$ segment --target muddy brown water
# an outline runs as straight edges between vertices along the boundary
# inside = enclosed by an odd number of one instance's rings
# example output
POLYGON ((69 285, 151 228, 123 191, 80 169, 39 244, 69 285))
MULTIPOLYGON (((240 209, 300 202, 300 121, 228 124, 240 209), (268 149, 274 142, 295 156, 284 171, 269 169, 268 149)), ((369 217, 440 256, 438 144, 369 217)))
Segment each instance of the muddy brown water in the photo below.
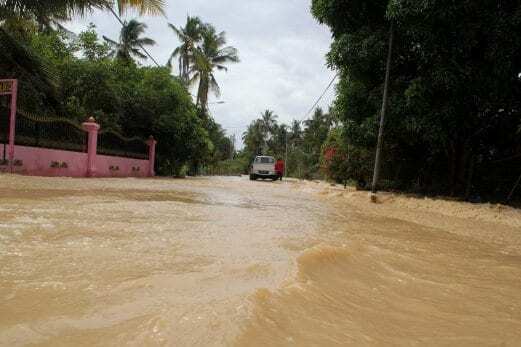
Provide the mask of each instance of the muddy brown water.
POLYGON ((40 178, 0 175, 0 346, 309 346, 376 345, 521 346, 521 213, 500 208, 394 197, 372 206, 365 195, 311 182, 251 182, 246 178, 202 178, 181 180, 95 179, 40 178))

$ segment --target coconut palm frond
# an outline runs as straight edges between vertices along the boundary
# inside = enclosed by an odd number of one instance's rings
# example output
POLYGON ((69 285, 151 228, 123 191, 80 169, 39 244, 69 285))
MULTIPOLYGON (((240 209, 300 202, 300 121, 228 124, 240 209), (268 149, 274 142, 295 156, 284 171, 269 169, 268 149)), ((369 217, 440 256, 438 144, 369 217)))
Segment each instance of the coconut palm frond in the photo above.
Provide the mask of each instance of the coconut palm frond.
POLYGON ((213 92, 216 97, 220 97, 221 93, 220 87, 217 82, 214 75, 212 74, 211 73, 209 86, 211 91, 213 92))
POLYGON ((218 46, 222 46, 226 44, 226 33, 223 31, 216 35, 215 40, 215 41, 218 46))
POLYGON ((125 22, 120 32, 119 43, 103 35, 103 39, 111 46, 112 50, 109 54, 113 57, 115 56, 119 59, 129 62, 132 61, 132 57, 136 57, 139 59, 147 59, 147 55, 142 53, 139 49, 143 46, 150 46, 155 44, 155 41, 146 37, 140 37, 145 32, 146 25, 135 20, 128 21, 130 22, 125 22))
POLYGON ((197 17, 192 17, 188 16, 185 26, 179 28, 174 25, 169 23, 169 26, 174 32, 181 43, 174 51, 171 55, 171 57, 178 57, 179 61, 179 77, 186 83, 188 83, 190 78, 190 68, 194 61, 196 53, 194 51, 198 49, 197 44, 200 41, 203 30, 203 25, 201 20, 197 17))
POLYGON ((115 41, 103 35, 102 37, 109 45, 114 46, 114 47, 119 45, 118 42, 115 41))
POLYGON ((215 64, 215 67, 217 70, 227 72, 228 70, 228 68, 227 67, 223 65, 215 64))
POLYGON ((220 89, 213 73, 214 70, 227 71, 226 63, 234 63, 239 61, 237 49, 231 46, 225 46, 226 42, 226 37, 225 32, 217 33, 215 29, 212 25, 206 24, 203 28, 201 47, 194 50, 193 63, 192 71, 196 71, 200 72, 198 94, 198 100, 203 109, 207 108, 208 93, 211 92, 220 97, 220 89))
POLYGON ((137 10, 140 15, 150 14, 151 15, 163 15, 165 14, 164 10, 165 4, 164 0, 116 0, 116 4, 120 15, 127 13, 132 10, 137 10))
POLYGON ((147 38, 143 38, 139 39, 136 39, 135 41, 138 45, 147 46, 151 46, 156 44, 156 43, 153 39, 147 38))
POLYGON ((82 15, 97 8, 105 8, 111 5, 113 3, 108 0, 54 0, 50 1, 34 0, 4 0, 0 6, 0 19, 3 19, 13 17, 29 17, 33 18, 46 17, 51 17, 67 19, 74 15, 82 15))
POLYGON ((189 80, 188 83, 189 87, 190 86, 196 85, 199 82, 200 78, 200 74, 199 72, 195 72, 189 80))
POLYGON ((31 49, 15 38, 3 28, 0 26, 0 60, 3 64, 7 65, 12 72, 12 75, 3 77, 10 78, 28 79, 34 87, 41 91, 49 104, 59 111, 60 107, 57 94, 57 77, 38 55, 35 54, 31 49))
POLYGON ((183 40, 184 36, 185 36, 182 30, 178 29, 177 27, 170 23, 168 23, 168 26, 175 32, 179 39, 179 40, 183 40))
POLYGON ((182 50, 182 47, 177 47, 171 54, 169 60, 170 64, 171 62, 171 61, 180 55, 182 50))
POLYGON ((136 56, 142 59, 146 60, 148 57, 138 49, 132 48, 134 49, 130 49, 130 51, 131 55, 136 56))
POLYGON ((179 48, 178 46, 171 54, 167 62, 167 67, 172 68, 172 61, 180 54, 181 50, 180 46, 179 48))

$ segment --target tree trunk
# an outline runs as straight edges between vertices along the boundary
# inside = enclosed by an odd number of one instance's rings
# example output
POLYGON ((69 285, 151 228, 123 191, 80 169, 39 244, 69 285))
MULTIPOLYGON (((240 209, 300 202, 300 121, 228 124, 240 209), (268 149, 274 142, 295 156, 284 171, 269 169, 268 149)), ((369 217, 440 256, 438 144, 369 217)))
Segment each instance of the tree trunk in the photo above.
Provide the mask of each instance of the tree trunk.
POLYGON ((374 169, 372 187, 372 193, 375 194, 377 190, 377 186, 379 178, 380 173, 381 159, 381 154, 383 142, 386 108, 387 110, 388 96, 388 92, 390 72, 391 65, 393 44, 394 38, 394 23, 391 21, 389 40, 388 57, 387 55, 386 72, 385 77, 383 98, 381 112, 379 130, 374 169))

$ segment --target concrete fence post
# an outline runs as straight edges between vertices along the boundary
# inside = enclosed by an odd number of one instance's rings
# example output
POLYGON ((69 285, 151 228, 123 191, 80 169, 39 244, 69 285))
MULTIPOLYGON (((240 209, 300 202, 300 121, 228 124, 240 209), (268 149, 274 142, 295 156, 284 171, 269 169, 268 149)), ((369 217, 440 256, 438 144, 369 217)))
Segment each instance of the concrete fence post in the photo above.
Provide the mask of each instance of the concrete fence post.
POLYGON ((15 136, 16 122, 17 102, 18 80, 14 79, 12 80, 2 80, 2 82, 7 82, 8 86, 10 83, 10 91, 4 92, 4 88, 2 85, 2 91, 0 95, 11 94, 10 110, 8 136, 8 150, 9 172, 13 172, 14 159, 15 155, 15 136))
POLYGON ((154 177, 155 175, 155 152, 157 141, 153 138, 152 134, 147 141, 147 145, 149 146, 149 161, 148 176, 150 177, 154 177))
POLYGON ((87 153, 87 166, 86 177, 94 177, 96 174, 96 164, 97 148, 97 144, 98 132, 100 128, 100 125, 96 123, 95 119, 91 116, 87 121, 82 124, 83 129, 88 132, 87 153))

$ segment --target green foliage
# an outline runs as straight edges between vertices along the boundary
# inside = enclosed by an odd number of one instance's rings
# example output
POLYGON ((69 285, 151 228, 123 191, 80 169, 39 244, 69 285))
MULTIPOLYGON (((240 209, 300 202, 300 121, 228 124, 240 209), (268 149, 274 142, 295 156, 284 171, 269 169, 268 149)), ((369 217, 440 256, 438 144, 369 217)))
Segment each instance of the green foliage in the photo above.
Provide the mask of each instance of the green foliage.
POLYGON ((77 14, 82 15, 95 9, 116 9, 122 14, 131 10, 136 10, 141 14, 163 14, 164 0, 44 0, 3 0, 0 4, 0 20, 11 18, 21 18, 35 20, 41 24, 48 27, 52 24, 59 24, 60 21, 69 20, 72 16, 77 14))
POLYGON ((521 59, 520 21, 521 5, 520 1, 500 2, 489 0, 465 0, 456 2, 448 0, 406 0, 376 1, 312 0, 312 12, 318 21, 329 26, 334 39, 327 57, 329 65, 340 72, 341 80, 337 88, 337 98, 332 112, 337 116, 343 130, 343 142, 349 149, 349 161, 345 170, 350 178, 357 179, 357 171, 369 182, 376 141, 378 117, 383 87, 388 34, 391 19, 395 23, 396 35, 391 73, 390 96, 383 153, 383 184, 388 188, 412 190, 428 193, 452 194, 467 197, 478 194, 490 198, 504 198, 520 173, 503 159, 520 156, 521 140, 516 132, 521 116, 521 59))
POLYGON ((179 64, 179 76, 183 81, 184 83, 188 85, 190 78, 190 69, 194 62, 194 54, 197 44, 201 41, 204 25, 200 18, 187 16, 187 21, 184 27, 179 28, 169 23, 169 27, 173 30, 181 44, 181 45, 174 49, 167 64, 170 68, 172 65, 172 61, 176 58, 178 58, 179 64))
POLYGON ((244 169, 249 165, 247 160, 246 162, 243 157, 238 157, 234 159, 229 159, 218 162, 211 164, 203 169, 203 173, 208 175, 231 176, 239 176, 247 173, 248 171, 244 169))
MULTIPOLYGON (((170 75, 169 68, 141 67, 134 64, 127 64, 117 59, 113 60, 106 58, 106 45, 100 42, 92 26, 87 31, 79 34, 77 41, 72 42, 58 32, 34 32, 29 38, 23 52, 30 52, 51 71, 56 82, 53 86, 57 104, 50 103, 38 84, 34 84, 38 76, 30 70, 13 75, 19 78, 21 86, 19 108, 40 115, 57 115, 66 117, 78 123, 93 115, 104 129, 112 129, 130 136, 147 138, 152 135, 158 140, 157 155, 158 173, 178 175, 186 163, 196 159, 210 157, 214 149, 205 121, 201 118, 186 89, 178 79, 170 75)), ((8 65, 2 64, 0 72, 5 76, 8 65)), ((216 133, 223 135, 217 124, 213 123, 216 133)), ((214 135, 213 139, 220 140, 219 135, 214 135)))
POLYGON ((210 156, 207 160, 208 164, 213 164, 221 161, 225 161, 233 158, 235 154, 235 147, 234 140, 226 135, 220 124, 216 123, 212 118, 207 115, 205 115, 203 119, 204 127, 208 131, 209 137, 212 143, 212 150, 209 154, 210 156))
POLYGON ((332 126, 331 115, 324 113, 319 107, 311 119, 305 121, 303 130, 300 122, 295 120, 290 127, 285 124, 280 124, 276 121, 278 117, 272 110, 267 110, 260 114, 260 118, 253 121, 243 135, 244 149, 239 153, 245 174, 255 155, 269 155, 283 159, 287 158, 286 169, 289 176, 309 179, 322 177, 321 167, 320 163, 323 145, 327 138, 332 126))
POLYGON ((78 39, 76 43, 79 50, 81 50, 85 58, 92 61, 106 58, 109 54, 110 48, 109 44, 105 42, 101 43, 98 35, 95 29, 96 28, 94 24, 90 23, 87 30, 82 32, 78 35, 78 39))
POLYGON ((109 55, 110 57, 114 57, 125 64, 130 64, 134 63, 134 58, 147 60, 147 56, 141 52, 140 47, 155 45, 155 41, 147 37, 142 37, 147 27, 147 25, 134 19, 128 22, 124 22, 120 32, 120 36, 118 42, 104 36, 103 37, 106 42, 111 48, 109 55))
MULTIPOLYGON (((31 1, 8 0, 0 4, 0 74, 5 78, 18 78, 20 82, 19 99, 19 108, 41 116, 59 116, 78 123, 93 115, 105 130, 110 129, 127 135, 145 138, 152 134, 158 141, 157 154, 158 173, 172 175, 183 175, 191 169, 208 163, 213 164, 233 157, 235 153, 234 143, 206 111, 206 102, 201 103, 202 109, 196 108, 184 84, 178 79, 170 75, 170 67, 158 68, 142 67, 134 63, 134 58, 145 59, 140 47, 154 44, 153 40, 144 36, 146 25, 135 20, 125 22, 117 42, 107 38, 101 42, 93 24, 76 37, 64 31, 59 22, 68 19, 75 14, 81 14, 96 8, 117 10, 120 14, 136 8, 140 14, 155 14, 163 12, 163 0, 59 0, 31 1)), ((201 24, 202 30, 198 40, 201 52, 201 62, 207 61, 206 72, 209 91, 218 87, 212 73, 214 69, 224 69, 224 62, 237 61, 235 49, 221 47, 225 42, 223 33, 217 34, 210 24, 201 24)))
POLYGON ((47 111, 51 108, 61 111, 56 88, 57 80, 53 70, 35 50, 31 47, 32 35, 34 35, 33 26, 28 26, 28 23, 24 21, 24 26, 30 29, 24 30, 22 35, 20 31, 10 32, 8 31, 11 26, 4 26, 0 27, 0 71, 3 78, 15 78, 19 79, 19 94, 18 103, 25 106, 28 111, 42 110, 47 111))
POLYGON ((197 105, 205 112, 207 112, 208 106, 208 96, 211 91, 217 96, 220 96, 220 88, 214 74, 215 70, 227 71, 226 63, 235 63, 239 61, 237 49, 231 46, 226 46, 226 37, 225 32, 218 33, 213 25, 207 23, 203 23, 200 18, 188 16, 185 26, 179 28, 170 23, 169 26, 174 32, 182 44, 175 48, 170 57, 167 66, 172 67, 172 61, 177 57, 179 62, 179 76, 187 86, 194 85, 198 85, 197 98, 197 105))
POLYGON ((239 62, 238 52, 237 49, 231 46, 226 46, 226 37, 225 32, 217 33, 216 29, 210 24, 204 24, 201 28, 201 41, 199 46, 195 46, 193 50, 193 64, 190 69, 191 76, 190 80, 190 84, 194 84, 198 82, 197 103, 203 110, 207 110, 208 104, 208 96, 211 91, 217 96, 220 97, 220 88, 214 74, 215 70, 223 71, 227 71, 226 64, 239 62))

